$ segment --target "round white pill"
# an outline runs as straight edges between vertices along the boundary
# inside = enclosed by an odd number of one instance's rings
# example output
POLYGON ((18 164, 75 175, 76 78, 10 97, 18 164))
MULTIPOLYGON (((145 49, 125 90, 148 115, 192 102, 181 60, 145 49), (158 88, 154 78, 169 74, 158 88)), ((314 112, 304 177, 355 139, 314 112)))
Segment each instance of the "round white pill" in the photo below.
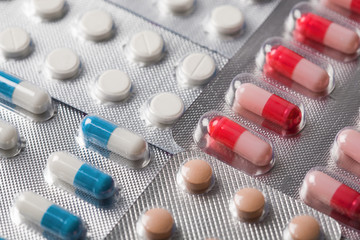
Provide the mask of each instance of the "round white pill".
POLYGON ((24 57, 28 55, 30 53, 31 39, 28 33, 22 29, 17 27, 10 27, 0 32, 0 49, 3 55, 10 58, 24 57))
POLYGON ((110 14, 107 12, 100 10, 93 10, 85 13, 81 18, 79 22, 79 26, 81 33, 86 39, 94 41, 102 41, 108 39, 112 36, 113 31, 113 24, 114 26, 113 20, 110 14))
POLYGON ((195 0, 159 0, 159 3, 161 7, 165 9, 174 13, 183 13, 188 11, 193 8, 195 0))
POLYGON ((57 19, 62 17, 64 13, 65 0, 32 0, 31 2, 34 10, 35 14, 44 19, 51 20, 57 19))
POLYGON ((230 35, 238 33, 243 27, 244 25, 244 17, 241 11, 237 8, 233 6, 229 5, 222 5, 212 10, 211 14, 210 23, 213 30, 220 34, 230 35))
POLYGON ((215 73, 216 69, 216 65, 212 57, 206 54, 202 53, 194 53, 187 56, 182 62, 179 69, 179 81, 187 85, 197 86, 202 85, 208 82, 215 73))
POLYGON ((128 97, 130 93, 131 89, 131 81, 127 74, 119 70, 108 70, 101 75, 98 79, 96 83, 95 94, 100 100, 115 102, 120 101, 128 97))
POLYGON ((66 48, 61 48, 59 49, 53 50, 47 57, 45 62, 45 66, 47 71, 51 78, 58 79, 62 80, 71 78, 75 76, 79 71, 80 67, 80 61, 79 56, 70 49, 66 48))
POLYGON ((133 36, 130 41, 129 46, 129 50, 132 57, 134 61, 146 63, 150 63, 159 61, 162 58, 164 49, 164 42, 161 36, 157 33, 152 31, 147 30, 138 33, 133 36))
POLYGON ((147 117, 149 121, 155 124, 160 124, 168 125, 173 123, 179 118, 180 118, 184 111, 184 104, 181 98, 180 98, 175 94, 166 92, 164 93, 160 93, 152 97, 150 100, 147 111, 147 117))

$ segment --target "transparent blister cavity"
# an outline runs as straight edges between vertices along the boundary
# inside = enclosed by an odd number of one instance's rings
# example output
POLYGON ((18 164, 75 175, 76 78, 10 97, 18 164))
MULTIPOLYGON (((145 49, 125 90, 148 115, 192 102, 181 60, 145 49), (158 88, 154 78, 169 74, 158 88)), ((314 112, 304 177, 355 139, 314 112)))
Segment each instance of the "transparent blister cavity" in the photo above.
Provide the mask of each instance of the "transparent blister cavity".
POLYGON ((293 217, 289 222, 285 229, 284 228, 282 239, 285 240, 292 240, 297 239, 301 240, 303 239, 324 240, 326 239, 320 222, 319 221, 316 217, 306 214, 307 215, 298 215, 293 217))
POLYGON ((169 92, 159 93, 154 95, 150 97, 140 109, 140 117, 144 120, 146 125, 149 126, 165 130, 170 128, 182 115, 185 111, 185 106, 183 100, 177 95, 173 93, 169 92))
POLYGON ((314 56, 314 54, 300 46, 295 46, 291 43, 281 38, 275 37, 266 40, 263 45, 256 59, 256 63, 258 67, 266 77, 264 80, 275 86, 279 85, 296 91, 306 96, 313 98, 320 98, 329 95, 335 87, 334 72, 333 66, 324 60, 324 59, 314 56))
POLYGON ((242 188, 237 191, 231 199, 229 205, 229 210, 232 216, 237 220, 244 223, 260 223, 264 221, 268 215, 271 208, 268 200, 261 190, 250 186, 242 186, 242 188))
POLYGON ((360 130, 355 127, 345 127, 337 133, 334 143, 331 150, 331 157, 335 162, 337 166, 354 175, 360 178, 360 156, 359 151, 360 151, 359 147, 360 139, 360 130))
POLYGON ((98 207, 110 209, 116 207, 120 201, 120 189, 118 185, 110 175, 95 167, 82 161, 75 156, 65 151, 53 152, 49 157, 47 163, 44 173, 45 181, 51 185, 61 188, 70 193, 98 207))
POLYGON ((10 123, 0 119, 0 156, 5 158, 9 158, 17 156, 25 147, 26 143, 25 138, 21 136, 15 126, 11 124, 10 123))
POLYGON ((4 62, 12 60, 21 60, 26 58, 33 52, 34 48, 34 44, 32 38, 29 33, 25 29, 15 26, 10 26, 6 28, 0 30, 0 48, 1 62, 4 62))
POLYGON ((143 138, 136 134, 109 121, 97 116, 87 116, 82 120, 77 138, 79 145, 97 152, 103 156, 114 161, 131 168, 142 168, 148 165, 151 159, 151 152, 149 149, 148 144, 143 138))
POLYGON ((352 22, 338 14, 322 7, 318 5, 313 5, 305 2, 301 2, 292 9, 289 17, 286 23, 287 32, 291 34, 295 40, 304 44, 314 49, 323 54, 340 61, 347 62, 355 60, 360 55, 360 39, 359 37, 360 31, 356 25, 352 22))
POLYGON ((359 187, 360 185, 349 178, 343 172, 331 170, 324 167, 314 167, 306 175, 303 181, 303 183, 300 189, 300 196, 301 200, 311 207, 330 216, 339 222, 352 228, 359 231, 360 227, 359 217, 360 215, 360 198, 359 187))
POLYGON ((11 217, 13 222, 17 225, 23 225, 29 227, 45 237, 45 238, 56 239, 84 239, 87 234, 87 228, 86 223, 83 222, 81 218, 41 196, 33 192, 29 191, 27 192, 23 192, 17 195, 11 210, 11 217))
POLYGON ((177 229, 175 223, 174 219, 171 213, 166 209, 162 207, 153 207, 144 211, 140 216, 136 224, 136 232, 139 239, 146 240, 160 239, 169 240, 173 238, 177 229))
POLYGON ((69 6, 66 0, 55 0, 51 1, 33 0, 25 0, 23 6, 22 6, 24 14, 25 14, 30 18, 39 23, 42 22, 52 22, 60 20, 64 17, 69 10, 69 6))
POLYGON ((166 16, 167 15, 172 15, 180 17, 183 17, 192 14, 195 10, 197 4, 197 0, 180 0, 176 1, 170 0, 153 0, 154 4, 156 4, 161 12, 162 13, 166 16))
POLYGON ((215 184, 215 177, 213 172, 213 168, 210 163, 201 157, 197 158, 193 158, 185 160, 181 166, 176 176, 176 180, 179 187, 185 192, 192 194, 205 194, 211 191, 215 184))
POLYGON ((215 157, 221 161, 249 175, 256 176, 264 174, 271 170, 275 163, 274 149, 270 141, 261 135, 245 128, 240 124, 217 112, 208 112, 201 117, 198 123, 193 136, 195 142, 200 149, 204 152, 215 157))
POLYGON ((299 133, 304 127, 306 122, 305 117, 305 112, 303 104, 293 97, 289 96, 284 92, 278 90, 259 81, 257 77, 251 74, 245 73, 236 76, 232 81, 229 89, 225 97, 227 103, 235 113, 253 122, 261 127, 268 129, 282 136, 293 136, 299 133))
POLYGON ((339 0, 312 0, 313 4, 319 3, 323 6, 330 10, 335 12, 355 22, 360 23, 360 16, 359 7, 357 1, 357 0, 351 1, 353 0, 345 0, 347 1, 339 0))
POLYGON ((48 120, 53 117, 56 112, 56 107, 51 97, 48 92, 37 86, 16 76, 16 75, 2 71, 0 71, 0 105, 8 109, 26 117, 34 121, 38 122, 42 122, 48 120))

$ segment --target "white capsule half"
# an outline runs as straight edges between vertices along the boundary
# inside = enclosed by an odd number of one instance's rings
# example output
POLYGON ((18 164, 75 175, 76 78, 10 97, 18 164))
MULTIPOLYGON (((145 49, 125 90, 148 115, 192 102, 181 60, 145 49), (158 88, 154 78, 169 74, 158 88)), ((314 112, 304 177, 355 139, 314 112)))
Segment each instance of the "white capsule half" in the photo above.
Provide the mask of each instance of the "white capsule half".
POLYGON ((7 122, 0 120, 0 149, 7 150, 8 150, 12 149, 16 147, 19 141, 19 135, 17 129, 11 124, 7 122))

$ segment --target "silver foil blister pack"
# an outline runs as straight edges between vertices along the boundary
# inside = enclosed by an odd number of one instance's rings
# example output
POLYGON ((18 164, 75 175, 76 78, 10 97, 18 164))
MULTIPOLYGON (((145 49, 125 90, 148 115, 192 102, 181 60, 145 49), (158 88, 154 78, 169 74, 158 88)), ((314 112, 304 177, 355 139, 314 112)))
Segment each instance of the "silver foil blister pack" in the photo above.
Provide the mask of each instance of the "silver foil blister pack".
POLYGON ((16 197, 21 193, 27 191, 32 191, 44 197, 80 217, 84 222, 87 229, 87 236, 92 239, 101 239, 105 237, 126 212, 160 170, 170 156, 166 153, 154 147, 150 146, 152 154, 152 161, 144 168, 136 169, 126 166, 120 161, 111 160, 89 149, 84 148, 77 143, 76 137, 81 120, 85 114, 59 102, 58 113, 51 119, 42 123, 35 123, 11 111, 3 109, 0 114, 1 119, 14 125, 25 140, 26 144, 18 155, 11 158, 1 158, 1 187, 2 193, 1 200, 1 236, 7 239, 34 239, 55 238, 51 235, 42 235, 41 231, 35 230, 23 224, 17 225, 12 221, 11 210, 16 197), (118 190, 116 199, 109 203, 103 203, 83 194, 69 185, 63 186, 59 184, 49 184, 46 178, 46 170, 47 160, 51 154, 58 151, 66 151, 74 155, 80 160, 96 167, 112 176, 118 190))
POLYGON ((173 141, 169 128, 160 128, 146 125, 145 121, 141 118, 143 107, 154 94, 165 92, 175 93, 183 102, 185 109, 191 104, 202 91, 201 87, 190 88, 180 86, 176 76, 176 70, 181 60, 189 54, 198 52, 207 54, 214 59, 218 71, 228 61, 222 56, 197 45, 177 35, 148 22, 135 15, 104 1, 67 1, 65 14, 57 21, 44 21, 31 14, 29 7, 30 2, 25 0, 13 2, 2 2, 1 7, 4 18, 1 25, 1 30, 14 26, 20 27, 30 35, 33 49, 29 56, 21 59, 4 59, 1 65, 3 70, 27 80, 44 88, 55 98, 87 113, 101 116, 141 135, 149 142, 172 153, 180 151, 179 147, 173 141), (131 93, 125 100, 111 104, 102 103, 93 99, 94 84, 101 74, 110 69, 117 69, 126 73, 132 82, 131 93), (161 50, 162 58, 159 62, 143 67, 131 61, 127 51, 130 39, 137 33, 146 30, 150 30, 159 34, 163 40, 165 48, 161 50), (107 12, 113 20, 112 34, 109 39, 96 41, 85 39, 83 35, 79 33, 79 23, 84 15, 94 9, 101 10, 107 12), (79 72, 72 69, 66 69, 66 74, 62 72, 55 72, 47 65, 56 66, 56 58, 67 55, 69 66, 79 68, 79 72), (54 79, 54 78, 71 77, 65 80, 54 79), (60 52, 53 52, 58 48, 60 52), (66 53, 62 50, 66 48, 66 53))
MULTIPOLYGON (((172 31, 176 32, 185 37, 198 44, 213 50, 229 58, 231 58, 265 20, 273 10, 280 2, 279 0, 269 1, 246 0, 238 1, 205 1, 201 0, 189 1, 182 1, 180 3, 171 3, 171 1, 161 0, 153 0, 149 1, 145 0, 128 1, 122 0, 110 0, 110 1, 143 17, 172 31), (224 5, 229 5, 238 8, 244 16, 245 24, 240 34, 236 34, 232 36, 220 36, 208 30, 210 22, 211 14, 214 9, 224 5), (189 11, 179 12, 175 11, 183 4, 190 5, 189 11), (170 7, 172 10, 169 9, 169 5, 175 5, 170 7)), ((222 17, 226 20, 226 15, 222 17)))

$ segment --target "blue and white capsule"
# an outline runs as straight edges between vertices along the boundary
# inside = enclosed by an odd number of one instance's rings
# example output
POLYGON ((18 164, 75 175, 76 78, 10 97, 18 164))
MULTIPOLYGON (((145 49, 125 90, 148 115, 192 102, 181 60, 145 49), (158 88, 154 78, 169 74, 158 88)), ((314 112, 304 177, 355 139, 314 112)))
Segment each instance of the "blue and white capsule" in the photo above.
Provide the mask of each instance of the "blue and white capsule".
POLYGON ((132 132, 126 129, 120 127, 106 120, 96 116, 88 116, 83 119, 81 126, 81 134, 85 141, 87 141, 117 154, 130 160, 138 160, 146 158, 149 155, 148 150, 148 146, 146 142, 143 138, 132 132))
POLYGON ((115 191, 115 186, 113 178, 109 175, 101 171, 90 165, 85 163, 80 160, 75 156, 67 152, 62 151, 60 152, 56 152, 51 154, 48 160, 47 164, 47 168, 51 175, 61 180, 90 195, 99 200, 107 199, 113 196, 115 191))
POLYGON ((0 71, 0 97, 6 101, 10 102, 34 114, 41 114, 49 110, 52 105, 52 101, 50 95, 46 91, 31 83, 27 81, 22 80, 19 78, 6 72, 0 71))
POLYGON ((85 231, 85 228, 81 219, 77 216, 58 206, 41 196, 32 192, 23 192, 16 200, 14 207, 15 209, 15 214, 18 214, 20 219, 21 219, 25 222, 30 222, 37 225, 41 227, 45 230, 54 234, 59 237, 63 239, 77 239, 81 238, 85 231))

